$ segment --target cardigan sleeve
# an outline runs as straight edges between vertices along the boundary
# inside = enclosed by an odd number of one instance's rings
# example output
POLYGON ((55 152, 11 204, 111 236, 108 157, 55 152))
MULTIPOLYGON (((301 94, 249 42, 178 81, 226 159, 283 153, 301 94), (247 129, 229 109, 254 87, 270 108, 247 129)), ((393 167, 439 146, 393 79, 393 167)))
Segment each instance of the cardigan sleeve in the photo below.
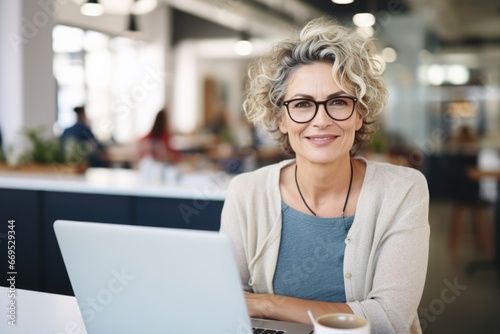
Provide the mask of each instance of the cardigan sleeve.
POLYGON ((262 167, 254 171, 237 175, 230 182, 222 212, 221 221, 221 232, 227 234, 233 242, 233 247, 244 289, 257 293, 272 293, 272 282, 278 254, 281 234, 281 196, 279 186, 280 169, 295 160, 285 160, 279 163, 262 167))
POLYGON ((366 298, 359 298, 348 303, 354 313, 366 317, 371 323, 373 333, 419 333, 417 310, 423 291, 427 269, 429 240, 430 230, 428 220, 428 210, 429 196, 426 180, 422 174, 415 171, 414 175, 409 175, 392 185, 398 196, 386 195, 386 201, 382 200, 378 217, 374 218, 376 223, 366 274, 364 293, 366 298))
POLYGON ((241 197, 245 192, 241 179, 241 177, 237 176, 231 180, 228 189, 226 199, 223 206, 221 217, 221 225, 220 232, 228 235, 232 242, 234 255, 242 282, 242 286, 245 291, 251 291, 251 287, 249 285, 250 274, 248 268, 248 258, 246 252, 248 240, 247 232, 245 226, 243 226, 245 219, 243 219, 243 207, 241 204, 241 197))

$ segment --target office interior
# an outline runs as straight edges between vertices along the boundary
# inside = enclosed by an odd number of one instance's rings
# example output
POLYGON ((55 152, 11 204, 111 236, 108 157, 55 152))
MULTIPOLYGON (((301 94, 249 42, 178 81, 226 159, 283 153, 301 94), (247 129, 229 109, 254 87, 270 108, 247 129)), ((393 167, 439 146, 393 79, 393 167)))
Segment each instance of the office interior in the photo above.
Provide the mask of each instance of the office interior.
POLYGON ((72 295, 50 224, 58 218, 157 226, 217 230, 227 182, 235 175, 287 158, 266 134, 245 121, 242 108, 247 67, 276 41, 291 35, 308 20, 323 15, 335 16, 340 22, 355 27, 354 14, 371 13, 375 23, 358 26, 359 33, 375 37, 385 68, 390 97, 381 119, 379 132, 360 155, 421 170, 429 181, 431 238, 428 276, 419 311, 423 333, 500 333, 500 282, 498 257, 498 199, 500 159, 500 3, 496 0, 381 0, 336 4, 329 0, 100 0, 102 13, 93 17, 82 13, 85 0, 0 1, 0 126, 2 142, 0 181, 2 254, 6 254, 7 221, 14 218, 18 223, 19 266, 25 265, 24 277, 19 276, 19 288, 72 295), (108 149, 107 167, 70 170, 67 162, 44 161, 45 169, 33 159, 33 135, 40 142, 52 142, 77 120, 73 109, 84 104, 92 132, 108 149), (148 133, 159 110, 167 110, 172 145, 183 157, 179 162, 159 163, 139 156, 139 140, 148 133), (179 222, 168 225, 168 213, 176 211, 179 222), (473 178, 471 170, 493 172, 473 178), (496 266, 481 265, 496 260, 496 266))

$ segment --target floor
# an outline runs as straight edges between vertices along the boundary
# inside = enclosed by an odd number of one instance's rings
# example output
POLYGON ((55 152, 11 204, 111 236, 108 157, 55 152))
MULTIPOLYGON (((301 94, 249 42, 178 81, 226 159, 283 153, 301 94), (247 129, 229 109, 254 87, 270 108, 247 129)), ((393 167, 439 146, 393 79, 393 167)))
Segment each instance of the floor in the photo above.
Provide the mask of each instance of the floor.
MULTIPOLYGON (((467 232, 462 240, 459 255, 453 258, 448 247, 448 238, 452 205, 446 202, 431 202, 429 217, 431 228, 430 251, 428 273, 424 292, 419 309, 419 316, 424 334, 451 333, 455 334, 468 333, 500 333, 500 273, 492 270, 478 270, 472 273, 467 273, 466 269, 471 263, 480 260, 480 256, 474 248, 471 229, 467 232)), ((471 226, 470 217, 465 226, 471 226)), ((493 212, 489 211, 489 218, 493 217, 493 212)))

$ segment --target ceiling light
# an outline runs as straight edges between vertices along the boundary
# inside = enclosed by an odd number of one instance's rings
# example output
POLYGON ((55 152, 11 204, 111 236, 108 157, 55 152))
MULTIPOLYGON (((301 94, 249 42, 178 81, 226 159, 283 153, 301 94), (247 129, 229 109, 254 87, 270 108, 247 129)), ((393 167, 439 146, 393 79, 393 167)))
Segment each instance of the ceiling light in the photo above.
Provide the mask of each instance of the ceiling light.
POLYGON ((127 29, 125 30, 124 35, 129 38, 136 39, 140 39, 144 36, 143 35, 137 22, 138 16, 132 13, 128 14, 128 18, 129 16, 127 29))
POLYGON ((449 65, 445 67, 446 75, 446 79, 451 83, 455 85, 461 85, 465 84, 469 81, 470 75, 468 68, 466 66, 456 64, 458 65, 449 65))
POLYGON ((371 27, 357 27, 356 32, 357 30, 357 33, 366 38, 369 38, 373 36, 374 35, 374 31, 373 27, 369 26, 371 27))
POLYGON ((129 17, 128 21, 128 25, 126 29, 123 34, 127 37, 133 39, 139 39, 143 38, 143 35, 141 31, 137 22, 137 17, 135 14, 131 13, 127 16, 129 17))
POLYGON ((106 13, 110 15, 125 15, 129 14, 133 5, 134 0, 99 0, 100 3, 104 6, 105 10, 106 13))
POLYGON ((90 16, 99 16, 103 14, 104 12, 104 8, 102 4, 100 4, 98 0, 89 0, 81 6, 80 10, 83 15, 90 16))
POLYGON ((136 20, 136 16, 134 14, 130 14, 129 17, 129 21, 127 29, 127 31, 132 32, 137 32, 139 31, 136 20))
POLYGON ((156 8, 158 4, 158 0, 136 0, 133 5, 132 10, 133 13, 137 15, 142 15, 148 13, 152 11, 156 8))
POLYGON ((250 55, 253 51, 253 45, 251 41, 248 39, 250 39, 248 33, 242 31, 240 39, 235 44, 234 49, 235 53, 241 56, 246 56, 250 55))
POLYGON ((445 76, 444 70, 442 66, 435 64, 430 66, 429 66, 427 70, 427 81, 431 84, 437 86, 441 85, 444 82, 445 76))
POLYGON ((350 4, 354 2, 354 0, 332 0, 333 3, 338 4, 350 4))
POLYGON ((251 54, 253 50, 253 45, 250 41, 244 40, 241 40, 237 41, 234 47, 235 52, 239 55, 242 56, 246 56, 251 54))
POLYGON ((382 56, 384 60, 388 63, 390 63, 394 62, 397 58, 397 54, 396 50, 390 47, 387 47, 382 50, 382 56))
MULTIPOLYGON (((103 6, 105 14, 114 15, 127 15, 132 12, 137 15, 141 15, 146 14, 155 10, 158 6, 159 0, 99 0, 99 3, 103 6)), ((80 5, 81 4, 87 2, 87 0, 74 0, 72 1, 80 5)))
POLYGON ((370 27, 374 25, 375 23, 375 17, 373 14, 369 13, 358 13, 353 16, 353 22, 356 26, 361 27, 370 27))

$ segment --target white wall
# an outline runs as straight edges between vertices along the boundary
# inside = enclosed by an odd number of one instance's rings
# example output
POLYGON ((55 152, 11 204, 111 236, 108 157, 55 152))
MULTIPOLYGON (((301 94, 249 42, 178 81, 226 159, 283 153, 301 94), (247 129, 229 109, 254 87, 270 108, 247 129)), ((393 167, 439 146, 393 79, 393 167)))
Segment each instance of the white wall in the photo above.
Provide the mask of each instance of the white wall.
POLYGON ((22 0, 18 1, 0 1, 0 8, 1 53, 0 60, 0 117, 5 147, 19 142, 19 132, 22 128, 43 125, 50 131, 55 120, 56 111, 55 84, 52 74, 52 29, 54 25, 53 0, 47 0, 35 1, 22 0))
POLYGON ((244 78, 247 72, 248 65, 252 58, 261 55, 272 44, 274 40, 252 40, 254 47, 253 55, 241 57, 235 54, 234 49, 235 39, 214 39, 212 40, 185 40, 177 45, 174 52, 173 72, 174 76, 172 112, 172 122, 175 129, 183 133, 189 133, 198 129, 202 126, 203 106, 203 82, 208 77, 223 84, 227 90, 227 107, 231 117, 230 121, 234 125, 238 122, 241 114, 244 95, 244 78))
POLYGON ((199 79, 201 83, 206 78, 212 78, 218 82, 221 86, 220 88, 225 90, 226 97, 225 106, 230 113, 230 121, 235 124, 242 111, 242 105, 244 93, 244 78, 246 74, 248 64, 248 60, 244 59, 201 59, 199 66, 199 79))
POLYGON ((170 107, 170 113, 173 129, 183 133, 190 133, 194 131, 200 122, 201 112, 201 96, 202 92, 197 75, 197 59, 195 42, 190 41, 185 41, 176 47, 174 53, 174 62, 171 64, 174 78, 172 103, 170 107))
POLYGON ((13 141, 14 134, 21 127, 23 120, 22 76, 22 66, 23 48, 19 47, 9 41, 9 38, 15 38, 21 34, 21 30, 20 19, 22 10, 21 3, 16 1, 0 1, 0 46, 0 74, 0 125, 3 137, 4 147, 9 143, 13 141))

